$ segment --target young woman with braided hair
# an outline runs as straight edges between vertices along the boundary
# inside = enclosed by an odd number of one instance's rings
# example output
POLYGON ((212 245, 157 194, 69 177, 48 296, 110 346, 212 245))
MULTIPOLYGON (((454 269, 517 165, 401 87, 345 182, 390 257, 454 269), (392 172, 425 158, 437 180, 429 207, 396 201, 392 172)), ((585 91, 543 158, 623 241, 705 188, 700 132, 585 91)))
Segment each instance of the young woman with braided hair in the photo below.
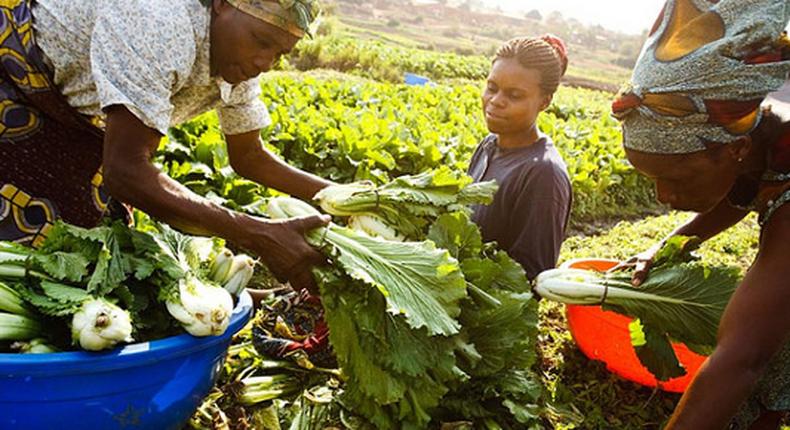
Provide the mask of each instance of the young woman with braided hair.
POLYGON ((475 181, 496 180, 500 187, 491 205, 474 207, 473 220, 480 226, 484 241, 495 241, 523 266, 530 280, 542 271, 555 266, 569 217, 571 202, 571 187, 565 164, 549 137, 540 132, 536 124, 537 115, 549 106, 567 66, 566 48, 561 40, 553 36, 514 38, 500 47, 493 62, 482 98, 485 120, 490 133, 479 145, 472 157, 468 171, 475 181))

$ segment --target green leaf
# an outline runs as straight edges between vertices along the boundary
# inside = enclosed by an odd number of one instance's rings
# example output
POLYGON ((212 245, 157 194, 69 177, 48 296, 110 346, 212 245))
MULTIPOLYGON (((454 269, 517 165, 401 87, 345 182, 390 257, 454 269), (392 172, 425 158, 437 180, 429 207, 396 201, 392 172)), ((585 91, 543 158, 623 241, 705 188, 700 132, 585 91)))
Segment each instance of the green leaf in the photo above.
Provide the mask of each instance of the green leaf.
POLYGON ((699 258, 691 254, 698 248, 702 242, 698 237, 690 237, 679 235, 675 235, 668 240, 656 254, 654 258, 653 268, 657 268, 664 265, 673 265, 691 261, 699 258))
POLYGON ((403 315, 412 328, 426 327, 430 334, 447 336, 457 333, 460 327, 455 319, 460 313, 459 301, 466 296, 466 284, 457 262, 447 251, 436 248, 433 242, 390 242, 356 233, 350 229, 332 226, 325 239, 336 249, 336 263, 350 276, 378 289, 387 300, 387 311, 395 315, 403 315))
POLYGON ((719 321, 730 298, 740 281, 740 274, 738 268, 728 267, 711 268, 700 264, 688 263, 674 266, 666 266, 652 270, 645 282, 637 288, 626 285, 617 287, 634 292, 626 298, 611 293, 603 308, 641 319, 644 325, 661 331, 692 348, 705 346, 712 347, 716 345, 719 321))
POLYGON ((326 311, 325 318, 330 330, 330 339, 339 363, 347 377, 342 402, 345 406, 364 417, 381 429, 425 428, 431 419, 431 413, 447 390, 450 382, 459 380, 461 376, 456 370, 453 351, 455 343, 453 338, 429 336, 425 328, 417 330, 411 329, 402 316, 392 315, 386 311, 386 301, 377 289, 344 276, 338 276, 328 269, 316 270, 321 290, 322 302, 326 311))
POLYGON ((75 302, 63 302, 53 299, 42 293, 38 293, 30 289, 18 289, 17 291, 23 296, 25 300, 39 312, 48 316, 58 317, 67 316, 73 314, 81 305, 75 302))
POLYGON ((57 279, 74 282, 79 282, 88 274, 88 267, 91 262, 84 254, 59 251, 48 253, 38 253, 33 256, 36 263, 49 275, 57 279))
POLYGON ((431 226, 427 238, 435 243, 437 247, 446 249, 457 259, 461 260, 479 254, 482 248, 482 237, 477 226, 470 220, 467 214, 460 212, 454 212, 456 213, 440 215, 431 226))
POLYGON ((91 298, 91 295, 87 293, 84 289, 77 288, 57 283, 45 281, 41 281, 40 286, 46 296, 53 300, 66 304, 73 304, 80 305, 85 301, 91 298))
POLYGON ((660 381, 666 381, 673 378, 685 375, 686 371, 680 364, 666 335, 651 328, 643 326, 639 319, 635 319, 629 324, 629 328, 632 344, 641 363, 660 381))
MULTIPOLYGON (((358 327, 356 320, 365 313, 379 314, 383 309, 379 310, 373 305, 367 306, 352 299, 348 300, 343 299, 345 294, 336 297, 325 285, 322 289, 323 304, 327 310, 325 318, 330 329, 330 339, 341 363, 351 378, 358 383, 349 385, 349 390, 359 390, 366 396, 372 397, 380 404, 392 403, 402 399, 407 386, 400 380, 387 372, 381 364, 375 363, 376 354, 366 350, 361 342, 361 329, 375 330, 377 327, 358 327)), ((365 293, 355 288, 355 293, 363 298, 365 293)))
POLYGON ((477 351, 483 358, 475 367, 463 370, 467 373, 477 376, 488 376, 510 368, 527 368, 536 362, 537 356, 535 349, 536 345, 534 338, 537 334, 537 303, 528 295, 494 293, 502 304, 494 308, 482 309, 467 308, 461 318, 467 340, 474 345, 477 351))
POLYGON ((119 286, 126 279, 127 273, 131 271, 130 259, 122 253, 119 242, 119 238, 113 233, 109 233, 99 253, 95 268, 88 283, 88 291, 100 297, 108 294, 115 288, 119 286))
POLYGON ((353 183, 328 187, 314 196, 326 212, 337 215, 376 214, 400 233, 409 238, 424 238, 423 228, 449 208, 460 209, 467 203, 489 201, 495 191, 495 185, 488 184, 484 187, 474 186, 468 195, 464 196, 461 192, 472 180, 465 175, 451 170, 446 167, 411 176, 401 176, 384 185, 377 187, 371 183, 353 183))
POLYGON ((498 289, 531 295, 531 288, 528 280, 522 267, 503 251, 497 251, 491 258, 468 258, 462 261, 462 268, 466 278, 471 282, 485 291, 492 289, 498 289))

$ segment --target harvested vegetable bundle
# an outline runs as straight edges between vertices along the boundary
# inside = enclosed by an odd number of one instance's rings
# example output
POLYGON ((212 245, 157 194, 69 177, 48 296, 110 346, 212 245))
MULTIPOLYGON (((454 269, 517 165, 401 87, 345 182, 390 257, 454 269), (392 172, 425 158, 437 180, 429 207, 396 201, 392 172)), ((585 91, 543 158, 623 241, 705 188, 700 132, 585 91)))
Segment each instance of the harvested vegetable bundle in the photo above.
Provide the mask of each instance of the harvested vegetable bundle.
MULTIPOLYGON (((326 228, 308 233, 308 242, 319 248, 327 244, 333 247, 329 253, 339 267, 343 268, 348 275, 379 290, 386 300, 388 311, 394 315, 402 315, 411 327, 415 329, 426 327, 430 335, 442 335, 447 336, 457 333, 460 327, 454 318, 460 313, 459 301, 466 296, 466 285, 457 263, 446 250, 437 249, 433 242, 392 242, 366 236, 349 229, 332 223, 326 228)), ((320 213, 311 206, 297 199, 281 197, 270 200, 268 210, 273 219, 278 219, 315 215, 320 213)))
MULTIPOLYGON (((457 262, 444 250, 438 250, 432 242, 391 242, 357 233, 352 230, 330 223, 328 227, 308 233, 308 241, 318 248, 325 244, 336 267, 317 270, 331 341, 339 362, 348 378, 341 402, 356 413, 366 418, 377 428, 424 428, 431 419, 429 412, 436 407, 452 381, 459 381, 464 376, 456 369, 454 352, 456 339, 450 337, 461 330, 456 318, 460 313, 460 302, 466 295, 466 285, 457 262)), ((318 214, 317 210, 297 199, 277 198, 269 201, 269 211, 273 218, 287 218, 318 214)))
MULTIPOLYGON (((467 177, 437 172, 397 179, 387 188, 386 205, 400 209, 403 218, 413 218, 416 234, 409 243, 397 225, 384 225, 383 218, 374 217, 384 205, 381 193, 378 206, 360 202, 361 212, 350 210, 349 229, 332 223, 307 234, 307 240, 326 254, 331 265, 314 269, 332 348, 343 373, 334 386, 323 385, 311 388, 329 393, 317 404, 308 393, 294 403, 294 394, 282 394, 272 401, 245 408, 248 422, 252 422, 251 411, 280 406, 280 421, 294 429, 335 427, 360 429, 433 428, 445 423, 468 423, 469 428, 541 428, 546 400, 538 377, 532 370, 536 361, 537 307, 522 267, 492 244, 486 244, 462 203, 491 201, 496 188, 494 184, 470 185, 467 177), (363 221, 378 224, 355 232, 361 214, 363 221), (434 186, 445 180, 447 187, 434 186)), ((267 209, 274 219, 317 214, 316 209, 296 199, 279 198, 270 200, 267 209)), ((251 366, 253 374, 260 374, 253 364, 229 358, 226 368, 234 369, 222 379, 229 383, 251 366)), ((371 197, 369 185, 362 184, 368 191, 347 193, 348 199, 371 197)), ((286 357, 305 363, 301 349, 286 357)), ((231 417, 233 408, 221 402, 218 407, 231 417)), ((333 204, 350 207, 335 194, 333 204)), ((257 349, 264 361, 269 358, 266 348, 257 349)), ((216 411, 202 415, 201 422, 217 415, 216 411)), ((280 332, 279 338, 291 338, 280 332)))
POLYGON ((686 374, 670 345, 670 340, 682 342, 695 352, 708 355, 715 346, 719 322, 725 307, 740 281, 739 269, 732 267, 710 267, 698 262, 677 263, 683 259, 676 256, 690 238, 675 237, 667 244, 646 280, 638 288, 631 285, 632 271, 603 273, 574 269, 554 269, 541 273, 536 280, 536 292, 544 298, 570 304, 601 305, 606 309, 637 318, 630 326, 633 343, 640 361, 661 381, 686 374))
MULTIPOLYGON (((36 318, 35 312, 25 303, 20 295, 13 289, 0 281, 0 341, 28 341, 40 336, 42 329, 41 325, 36 318)), ((0 251, 0 259, 4 258, 1 254, 5 254, 0 251)))
POLYGON ((462 329, 458 337, 463 340, 456 352, 458 366, 467 376, 460 384, 454 384, 442 400, 434 416, 434 422, 470 422, 472 428, 510 429, 546 428, 541 418, 545 408, 544 390, 538 376, 533 370, 537 360, 537 306, 523 268, 503 251, 490 244, 485 244, 477 227, 465 213, 458 212, 443 215, 432 225, 428 237, 440 247, 447 249, 459 260, 470 292, 470 300, 463 301, 460 319, 462 329))
POLYGON ((154 339, 178 333, 177 323, 194 336, 220 335, 227 328, 233 307, 232 293, 240 292, 251 276, 253 260, 245 256, 230 256, 231 266, 215 279, 209 276, 212 268, 218 266, 215 260, 219 255, 228 256, 219 240, 185 236, 165 226, 149 223, 144 231, 132 229, 120 222, 88 229, 57 222, 40 249, 32 249, 8 242, 0 242, 0 301, 0 340, 26 341, 45 335, 39 328, 46 320, 54 344, 64 349, 69 348, 58 334, 59 329, 70 328, 74 345, 87 350, 102 350, 133 341, 154 339))
MULTIPOLYGON (((421 428, 438 420, 472 422, 476 425, 515 428, 539 424, 542 392, 536 375, 529 370, 536 360, 535 344, 537 308, 522 268, 503 252, 483 243, 478 229, 463 211, 454 212, 440 207, 424 242, 395 242, 364 236, 333 224, 308 234, 308 241, 328 252, 336 270, 320 269, 316 271, 333 347, 348 379, 340 401, 348 409, 366 418, 377 428, 421 428), (438 294, 446 295, 455 290, 465 293, 452 306, 416 306, 411 301, 428 305, 438 294)), ((300 216, 317 213, 313 208, 300 201, 278 198, 269 202, 269 210, 275 217, 300 216)))
MULTIPOLYGON (((402 176, 382 186, 376 186, 369 182, 360 182, 342 185, 329 186, 317 193, 314 198, 327 213, 340 216, 369 216, 379 220, 390 228, 374 227, 370 231, 383 231, 383 237, 392 238, 403 236, 413 240, 418 240, 425 235, 427 227, 441 214, 473 204, 489 204, 497 187, 493 181, 471 184, 471 179, 446 168, 411 176, 402 176)), ((365 223, 372 223, 369 219, 365 223)))

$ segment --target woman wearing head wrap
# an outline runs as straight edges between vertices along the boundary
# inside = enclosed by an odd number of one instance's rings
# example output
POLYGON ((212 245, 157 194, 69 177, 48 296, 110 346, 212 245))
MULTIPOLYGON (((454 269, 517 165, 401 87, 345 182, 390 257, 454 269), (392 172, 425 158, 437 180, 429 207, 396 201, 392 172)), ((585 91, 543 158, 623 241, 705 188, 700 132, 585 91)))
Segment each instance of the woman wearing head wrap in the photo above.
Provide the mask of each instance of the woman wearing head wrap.
MULTIPOLYGON (((633 166, 655 181, 658 199, 674 208, 699 212, 697 216, 672 234, 695 235, 705 240, 730 227, 752 211, 757 211, 762 229, 758 256, 726 308, 720 327, 718 345, 683 396, 667 428, 698 430, 731 428, 778 429, 782 411, 790 410, 790 318, 786 318, 790 305, 790 205, 786 204, 790 199, 790 125, 760 106, 766 95, 783 84, 790 69, 787 41, 782 32, 790 15, 790 6, 786 0, 669 0, 655 24, 635 68, 631 84, 613 103, 614 114, 622 120, 626 152, 633 166)), ((632 259, 639 271, 634 281, 637 285, 646 275, 654 250, 632 259)))
POLYGON ((571 201, 571 187, 565 164, 549 137, 540 132, 536 124, 537 115, 548 107, 567 66, 566 46, 560 39, 548 35, 537 38, 518 38, 508 41, 498 50, 488 77, 482 99, 485 118, 490 134, 480 143, 473 156, 468 171, 475 181, 497 180, 499 188, 491 205, 474 207, 473 219, 480 227, 484 240, 496 242, 522 265, 531 280, 541 271, 555 266, 569 217, 571 201))
POLYGON ((9 0, 0 3, 0 239, 39 244, 57 218, 85 227, 92 227, 115 205, 109 197, 134 206, 189 233, 221 236, 240 246, 256 251, 279 278, 289 277, 296 287, 312 286, 308 268, 322 257, 303 240, 303 232, 326 223, 320 216, 276 223, 228 210, 186 189, 159 171, 150 160, 167 128, 215 108, 226 138, 231 165, 242 176, 307 200, 328 182, 291 167, 264 149, 258 131, 271 122, 261 99, 257 77, 307 33, 317 11, 316 0, 136 0, 114 1, 92 0, 9 0))

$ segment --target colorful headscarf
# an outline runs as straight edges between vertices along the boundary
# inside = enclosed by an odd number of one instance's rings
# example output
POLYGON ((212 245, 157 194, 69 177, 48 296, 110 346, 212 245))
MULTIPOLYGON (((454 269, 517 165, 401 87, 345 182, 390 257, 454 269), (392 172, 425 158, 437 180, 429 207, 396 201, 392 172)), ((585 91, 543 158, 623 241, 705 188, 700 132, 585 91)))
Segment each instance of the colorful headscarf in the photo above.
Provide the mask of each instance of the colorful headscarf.
POLYGON ((263 21, 278 27, 300 38, 306 35, 312 35, 311 26, 318 16, 320 12, 319 4, 317 0, 227 0, 229 4, 250 15, 263 21))
POLYGON ((627 148, 651 153, 668 154, 690 153, 704 150, 712 143, 730 143, 753 130, 761 118, 760 104, 767 94, 783 85, 790 70, 789 45, 783 31, 790 17, 790 2, 784 0, 668 0, 651 31, 633 72, 631 83, 620 92, 612 107, 614 115, 623 122, 624 143, 627 148))

